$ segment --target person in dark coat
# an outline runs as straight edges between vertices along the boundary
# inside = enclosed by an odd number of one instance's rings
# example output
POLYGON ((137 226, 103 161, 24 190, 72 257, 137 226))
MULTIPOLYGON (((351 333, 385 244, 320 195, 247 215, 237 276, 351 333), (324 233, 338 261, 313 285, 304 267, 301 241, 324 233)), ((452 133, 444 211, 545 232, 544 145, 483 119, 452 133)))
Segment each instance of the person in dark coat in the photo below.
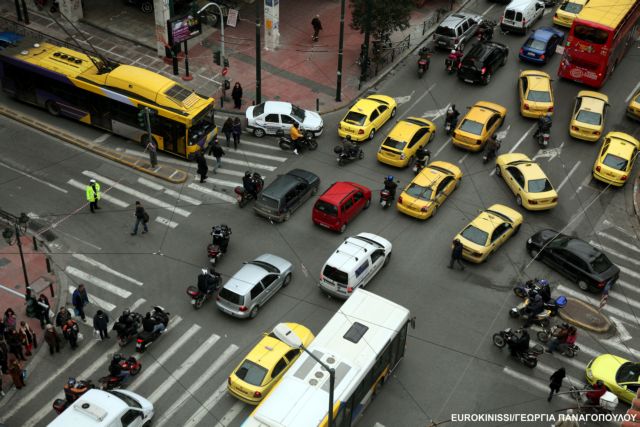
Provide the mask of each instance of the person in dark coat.
POLYGON ((50 316, 50 304, 48 298, 42 293, 37 300, 38 303, 36 307, 37 312, 37 316, 40 321, 41 327, 43 329, 45 329, 45 325, 51 323, 50 316), (42 306, 45 305, 46 307, 42 306))
POLYGON ((17 325, 17 319, 15 313, 12 308, 7 308, 5 311, 3 319, 5 326, 6 329, 15 329, 17 325))
POLYGON ((319 15, 316 15, 312 20, 311 22, 314 32, 312 36, 312 40, 315 42, 319 40, 319 32, 323 29, 322 26, 319 15))
POLYGON ((25 352, 26 356, 30 356, 33 348, 37 348, 37 337, 33 329, 24 321, 20 321, 20 327, 18 330, 22 343, 25 348, 25 352))
POLYGON ((148 225, 147 227, 148 219, 148 215, 145 210, 140 201, 135 201, 135 210, 134 214, 136 221, 133 230, 131 234, 132 236, 137 234, 139 225, 142 224, 143 228, 142 234, 148 233, 148 225))
POLYGON ((200 175, 200 183, 202 183, 206 182, 208 170, 208 168, 204 154, 202 151, 198 151, 196 154, 197 170, 197 174, 200 175))
POLYGON ((465 267, 462 263, 462 258, 463 246, 459 239, 455 239, 453 242, 453 246, 450 263, 449 262, 448 268, 452 269, 454 266, 454 262, 457 262, 463 271, 465 267))
POLYGON ((18 333, 15 329, 10 329, 7 338, 7 342, 9 349, 10 353, 12 353, 17 359, 25 361, 26 359, 23 353, 22 341, 18 333))
POLYGON ((241 104, 242 100, 243 92, 242 88, 239 82, 236 82, 232 90, 232 94, 231 95, 234 102, 234 108, 239 109, 241 108, 241 104))
POLYGON ((56 352, 60 352, 60 345, 61 341, 60 337, 55 329, 52 324, 47 324, 45 329, 44 340, 48 344, 50 353, 52 356, 54 353, 54 348, 56 352))
POLYGON ((25 386, 24 379, 22 375, 22 367, 18 360, 14 359, 10 362, 9 373, 10 375, 16 388, 16 389, 20 389, 25 386))
POLYGON ((0 371, 4 374, 8 374, 8 368, 9 350, 8 346, 5 340, 4 335, 0 335, 0 371))
POLYGON ((89 303, 87 291, 86 290, 84 284, 80 284, 77 289, 73 292, 72 297, 72 303, 75 309, 76 315, 80 316, 83 322, 86 322, 86 316, 84 311, 84 307, 89 303))
POLYGON ((221 157, 225 155, 226 154, 220 145, 218 139, 216 138, 212 141, 212 145, 210 150, 216 160, 213 166, 213 173, 215 174, 218 168, 222 167, 222 164, 221 157))
POLYGON ((102 310, 98 310, 96 314, 93 319, 93 323, 94 329, 98 331, 102 340, 110 338, 107 329, 109 320, 108 316, 102 310))
POLYGON ((549 383, 550 392, 547 400, 550 402, 552 398, 554 393, 558 393, 562 385, 563 380, 566 375, 565 368, 561 367, 550 376, 550 385, 549 383))
POLYGON ((231 138, 232 136, 233 124, 233 120, 230 116, 224 123, 222 127, 222 132, 225 136, 226 140, 226 147, 230 147, 231 138))
POLYGON ((63 333, 65 337, 70 343, 71 349, 75 349, 78 347, 77 343, 79 331, 79 328, 77 324, 74 320, 70 319, 66 323, 63 327, 63 333))
POLYGON ((67 310, 65 306, 61 306, 60 310, 56 316, 55 322, 57 327, 63 328, 63 327, 67 322, 67 321, 71 319, 71 313, 67 310))
POLYGON ((242 130, 241 126, 240 119, 236 117, 234 120, 232 129, 232 133, 234 144, 234 149, 238 150, 237 149, 237 147, 240 143, 240 137, 242 130))

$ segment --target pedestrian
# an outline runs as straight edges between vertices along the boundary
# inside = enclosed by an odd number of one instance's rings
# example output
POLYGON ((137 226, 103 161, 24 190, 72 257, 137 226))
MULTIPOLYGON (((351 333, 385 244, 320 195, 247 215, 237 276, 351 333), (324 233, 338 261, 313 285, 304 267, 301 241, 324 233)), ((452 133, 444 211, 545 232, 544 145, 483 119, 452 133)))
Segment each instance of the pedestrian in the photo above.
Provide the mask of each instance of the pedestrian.
POLYGON ((26 310, 26 316, 32 318, 37 317, 37 300, 33 291, 31 287, 27 287, 25 292, 26 310))
POLYGON ((20 337, 18 333, 15 329, 10 329, 8 335, 6 339, 8 347, 10 353, 14 355, 16 359, 25 361, 26 359, 23 353, 22 347, 22 343, 20 337))
POLYGON ((63 327, 63 334, 65 338, 69 341, 71 349, 75 349, 79 346, 77 344, 79 332, 79 328, 77 323, 73 319, 69 319, 63 327))
POLYGON ((67 321, 71 319, 71 313, 67 310, 65 306, 62 306, 59 311, 57 315, 55 320, 56 326, 60 327, 62 329, 67 322, 67 321))
POLYGON ((44 336, 44 341, 48 344, 50 353, 52 356, 54 353, 54 348, 56 353, 60 353, 60 345, 61 341, 60 337, 55 329, 52 324, 47 324, 44 336))
POLYGON ((89 203, 91 213, 95 213, 95 210, 100 209, 98 205, 98 201, 100 200, 101 196, 100 189, 100 185, 95 179, 91 179, 89 184, 86 188, 86 196, 89 203))
POLYGON ((234 145, 234 149, 237 150, 237 147, 240 143, 240 137, 242 130, 241 126, 240 119, 236 117, 234 120, 232 130, 233 139, 234 145))
POLYGON ((233 120, 230 116, 224 123, 222 127, 222 132, 225 136, 226 140, 226 146, 230 148, 230 143, 232 134, 233 126, 233 120))
POLYGON ((86 322, 86 316, 84 311, 84 307, 89 303, 87 291, 86 290, 84 284, 80 284, 77 289, 73 292, 72 297, 72 303, 74 307, 74 311, 77 316, 80 316, 83 322, 86 322))
POLYGON ((26 356, 30 356, 33 348, 37 348, 37 336, 33 330, 25 321, 21 321, 19 330, 18 330, 22 343, 25 348, 25 352, 26 356))
POLYGON ((197 153, 196 151, 197 172, 200 176, 200 183, 202 183, 206 182, 208 170, 208 168, 204 154, 202 151, 198 151, 197 153))
MULTIPOLYGON (((3 377, 4 376, 0 375, 0 397, 4 397, 5 396, 5 392, 3 390, 3 377)), ((0 356, 1 358, 1 354, 0 356)))
POLYGON ((312 36, 312 41, 317 42, 319 39, 319 32, 323 29, 322 26, 320 19, 320 15, 316 15, 312 20, 311 22, 314 32, 312 36))
POLYGON ((98 310, 96 314, 93 319, 93 325, 95 330, 99 332, 101 340, 110 338, 107 330, 109 319, 108 315, 105 314, 102 310, 98 310))
POLYGON ((213 155, 216 160, 213 167, 213 173, 215 174, 217 169, 222 167, 221 157, 226 154, 220 145, 218 140, 216 137, 213 141, 213 146, 212 144, 211 150, 213 155))
POLYGON ((236 82, 232 90, 232 91, 231 95, 234 102, 234 108, 239 109, 241 108, 241 104, 242 100, 243 92, 242 88, 239 82, 236 82))
POLYGON ((0 318, 0 337, 4 337, 4 336, 8 329, 4 321, 4 318, 0 318))
POLYGON ((15 313, 12 308, 7 308, 5 311, 3 319, 5 326, 7 330, 16 328, 17 319, 15 313))
POLYGON ((157 149, 155 141, 152 137, 146 146, 146 150, 148 150, 150 158, 150 163, 152 168, 155 168, 157 165, 157 149))
POLYGON ((131 234, 132 236, 137 234, 138 228, 142 222, 143 228, 142 234, 148 233, 148 226, 147 224, 149 220, 149 216, 148 214, 142 205, 140 201, 136 201, 135 204, 135 213, 134 213, 136 220, 133 230, 131 234))
POLYGON ((1 379, 2 375, 1 374, 8 374, 8 367, 9 349, 7 344, 3 335, 0 335, 0 373, 1 371, 0 377, 1 379))
POLYGON ((24 382, 24 376, 22 367, 18 360, 14 359, 10 362, 9 372, 14 384, 17 389, 20 389, 26 385, 24 382))
POLYGON ((456 260, 462 271, 465 268, 462 262, 462 256, 463 248, 462 244, 458 238, 453 241, 453 246, 450 263, 449 262, 448 268, 451 269, 454 267, 454 263, 456 260))
POLYGON ((36 308, 37 312, 37 316, 40 321, 41 327, 43 329, 45 329, 45 325, 51 323, 50 316, 50 306, 48 298, 43 294, 41 294, 38 299, 36 308))
POLYGON ((580 427, 580 425, 577 419, 575 419, 574 410, 572 409, 568 409, 565 416, 559 419, 553 425, 552 423, 552 427, 580 427))
POLYGON ((563 380, 566 375, 565 368, 561 367, 553 373, 550 377, 550 385, 549 383, 550 392, 547 401, 550 402, 552 398, 554 393, 558 393, 562 385, 563 380))

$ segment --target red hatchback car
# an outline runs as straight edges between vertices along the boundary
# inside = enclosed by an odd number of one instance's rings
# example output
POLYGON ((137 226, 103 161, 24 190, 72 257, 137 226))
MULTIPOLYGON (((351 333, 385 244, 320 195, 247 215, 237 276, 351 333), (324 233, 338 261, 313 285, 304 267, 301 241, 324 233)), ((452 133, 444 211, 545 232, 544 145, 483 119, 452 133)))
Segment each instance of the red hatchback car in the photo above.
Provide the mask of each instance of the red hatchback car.
POLYGON ((332 185, 319 197, 314 206, 312 214, 312 219, 314 223, 335 231, 344 232, 348 223, 352 221, 362 210, 368 208, 371 202, 371 190, 368 188, 353 182, 337 182, 332 185))

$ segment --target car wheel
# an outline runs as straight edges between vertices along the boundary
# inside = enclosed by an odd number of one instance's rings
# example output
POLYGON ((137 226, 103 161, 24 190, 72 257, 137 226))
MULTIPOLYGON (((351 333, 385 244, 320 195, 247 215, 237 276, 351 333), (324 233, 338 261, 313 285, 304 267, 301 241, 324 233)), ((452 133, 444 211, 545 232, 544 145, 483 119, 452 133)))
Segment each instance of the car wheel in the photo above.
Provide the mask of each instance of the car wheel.
POLYGON ((45 103, 45 106, 47 110, 51 115, 55 116, 59 116, 61 111, 59 105, 54 101, 50 100, 45 103))
POLYGON ((505 54, 502 60, 501 65, 502 66, 506 65, 507 61, 507 55, 505 54))
POLYGON ((501 170, 499 166, 497 165, 495 169, 495 173, 497 176, 501 176, 501 170))
POLYGON ((577 284, 580 289, 584 291, 587 291, 588 289, 589 288, 587 283, 583 280, 578 280, 577 284))
POLYGON ((291 212, 289 211, 288 211, 284 214, 283 219, 283 221, 287 221, 289 220, 291 216, 291 212))
POLYGON ((339 230, 340 233, 344 233, 345 229, 346 231, 347 225, 346 223, 345 223, 343 223, 339 230))
POLYGON ((483 82, 484 85, 488 85, 490 83, 492 76, 491 72, 488 72, 483 82))
POLYGON ((430 216, 430 218, 434 217, 436 215, 438 208, 438 206, 436 205, 434 205, 432 212, 430 216))
POLYGON ((288 273, 285 277, 283 281, 282 288, 287 287, 291 281, 292 278, 291 273, 288 273))
POLYGON ((142 1, 140 4, 140 9, 143 13, 148 14, 152 13, 153 11, 153 2, 151 1, 142 1))
POLYGON ((368 199, 365 204, 364 209, 368 209, 369 208, 371 203, 371 199, 368 199))
POLYGON ((537 258, 539 256, 540 252, 539 250, 535 249, 530 249, 529 251, 529 255, 533 258, 537 258))
POLYGON ((257 315, 259 310, 258 306, 256 306, 251 310, 250 314, 250 318, 255 318, 257 315))
POLYGON ((519 194, 516 198, 516 202, 518 206, 522 206, 522 199, 520 195, 519 194))
POLYGON ((318 187, 313 187, 311 191, 311 195, 313 195, 317 194, 318 190, 318 187))
POLYGON ((391 118, 395 117, 397 110, 395 107, 392 110, 391 114, 391 118))
POLYGON ((373 140, 373 139, 375 135, 375 128, 373 128, 370 133, 369 136, 369 140, 373 140))
POLYGON ((264 129, 258 128, 257 128, 253 130, 253 135, 259 138, 260 138, 264 137, 266 133, 264 129))

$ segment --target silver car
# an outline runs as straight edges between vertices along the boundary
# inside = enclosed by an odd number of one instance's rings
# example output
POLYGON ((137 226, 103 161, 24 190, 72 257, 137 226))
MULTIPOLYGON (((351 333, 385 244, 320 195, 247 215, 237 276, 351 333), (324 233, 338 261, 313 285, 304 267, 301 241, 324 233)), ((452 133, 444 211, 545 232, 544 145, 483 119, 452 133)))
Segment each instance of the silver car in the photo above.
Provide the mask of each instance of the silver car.
POLYGON ((483 21, 483 16, 459 12, 450 15, 438 26, 433 35, 435 46, 439 48, 453 49, 457 46, 460 50, 464 50, 464 46, 474 37, 478 29, 478 25, 483 21))
POLYGON ((253 260, 245 263, 245 264, 220 290, 217 297, 217 306, 222 312, 238 318, 253 318, 257 316, 260 307, 266 303, 276 292, 290 283, 292 277, 293 267, 289 261, 272 254, 264 254, 253 260))
POLYGON ((277 135, 281 133, 288 135, 293 124, 299 124, 300 130, 312 137, 318 137, 322 134, 323 128, 323 121, 320 115, 316 112, 302 109, 288 102, 274 101, 266 101, 266 102, 247 108, 246 113, 246 129, 257 137, 260 138, 266 135, 277 135))

